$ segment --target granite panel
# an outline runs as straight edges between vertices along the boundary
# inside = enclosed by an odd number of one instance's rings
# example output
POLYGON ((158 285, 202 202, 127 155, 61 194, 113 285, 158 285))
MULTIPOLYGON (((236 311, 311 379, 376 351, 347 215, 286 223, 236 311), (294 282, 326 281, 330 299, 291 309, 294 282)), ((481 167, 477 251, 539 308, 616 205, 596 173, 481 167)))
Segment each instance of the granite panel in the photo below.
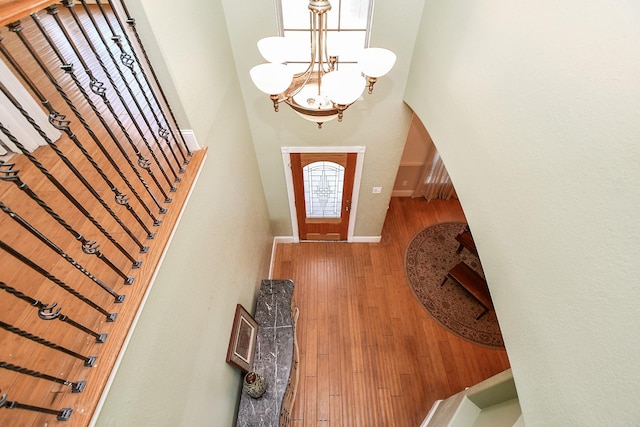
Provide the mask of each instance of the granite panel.
POLYGON ((266 392, 258 399, 251 398, 243 392, 240 401, 236 426, 248 427, 277 426, 279 422, 280 407, 288 383, 293 356, 294 331, 291 316, 291 300, 293 295, 294 283, 290 280, 263 280, 257 298, 256 309, 254 317, 259 324, 253 370, 263 375, 267 384, 266 392))

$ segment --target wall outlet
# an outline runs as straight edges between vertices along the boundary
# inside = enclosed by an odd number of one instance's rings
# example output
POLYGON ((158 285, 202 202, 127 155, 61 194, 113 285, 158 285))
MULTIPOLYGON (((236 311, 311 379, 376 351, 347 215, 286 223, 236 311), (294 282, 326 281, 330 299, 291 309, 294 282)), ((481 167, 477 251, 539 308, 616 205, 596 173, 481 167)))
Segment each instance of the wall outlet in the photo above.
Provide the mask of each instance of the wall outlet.
POLYGON ((402 186, 406 186, 408 185, 408 181, 407 180, 403 180, 402 182, 402 186))
POLYGON ((382 189, 382 187, 373 187, 373 194, 377 194, 381 193, 382 189))

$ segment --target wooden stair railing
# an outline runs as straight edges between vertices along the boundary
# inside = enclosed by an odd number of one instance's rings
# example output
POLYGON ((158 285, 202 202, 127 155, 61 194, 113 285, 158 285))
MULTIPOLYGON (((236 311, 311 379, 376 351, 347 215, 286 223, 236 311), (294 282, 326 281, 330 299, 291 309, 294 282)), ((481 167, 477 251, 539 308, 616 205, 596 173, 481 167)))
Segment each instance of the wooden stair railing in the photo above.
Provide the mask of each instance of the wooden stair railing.
POLYGON ((135 321, 206 154, 206 149, 191 150, 184 139, 136 31, 135 21, 120 0, 100 0, 90 5, 78 0, 47 1, 0 0, 0 128, 0 147, 16 153, 0 157, 0 387, 0 425, 89 425, 94 417, 135 321))

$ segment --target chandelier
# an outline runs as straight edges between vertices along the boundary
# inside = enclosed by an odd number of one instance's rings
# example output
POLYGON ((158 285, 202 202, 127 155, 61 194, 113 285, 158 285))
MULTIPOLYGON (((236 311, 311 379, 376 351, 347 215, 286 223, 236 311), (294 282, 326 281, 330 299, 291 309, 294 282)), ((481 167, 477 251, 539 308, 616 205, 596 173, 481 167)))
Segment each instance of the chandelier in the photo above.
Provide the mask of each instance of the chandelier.
POLYGON ((367 48, 362 50, 357 61, 359 69, 337 70, 338 56, 329 54, 327 43, 327 13, 332 9, 328 0, 309 0, 310 22, 310 61, 305 71, 298 73, 293 73, 286 64, 287 53, 291 50, 291 45, 285 37, 268 37, 258 41, 258 50, 268 63, 257 65, 250 70, 250 75, 257 88, 271 97, 275 111, 279 112, 279 104, 284 102, 303 118, 317 123, 320 129, 325 122, 335 119, 342 121, 344 111, 360 97, 367 86, 370 95, 377 79, 391 71, 397 56, 389 50, 381 48, 367 48))

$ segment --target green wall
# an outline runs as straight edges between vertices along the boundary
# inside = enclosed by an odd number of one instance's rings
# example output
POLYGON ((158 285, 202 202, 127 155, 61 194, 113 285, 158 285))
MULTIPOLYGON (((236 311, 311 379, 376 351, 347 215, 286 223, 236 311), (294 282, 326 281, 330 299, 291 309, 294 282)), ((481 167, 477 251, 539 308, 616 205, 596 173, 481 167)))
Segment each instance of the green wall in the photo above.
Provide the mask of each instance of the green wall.
POLYGON ((474 233, 505 340, 526 426, 631 426, 640 422, 640 367, 637 356, 640 345, 640 325, 636 303, 640 297, 637 277, 640 225, 636 217, 640 203, 640 122, 639 117, 640 73, 640 6, 635 2, 537 0, 524 2, 447 0, 426 1, 405 98, 424 123, 447 166, 474 233))
POLYGON ((183 1, 179 3, 141 0, 127 2, 147 46, 182 127, 193 130, 200 144, 208 146, 208 157, 164 260, 96 423, 100 426, 228 426, 232 423, 239 395, 240 373, 224 362, 236 304, 241 303, 251 311, 260 279, 267 277, 272 235, 255 153, 230 51, 224 18, 219 2, 183 1))

